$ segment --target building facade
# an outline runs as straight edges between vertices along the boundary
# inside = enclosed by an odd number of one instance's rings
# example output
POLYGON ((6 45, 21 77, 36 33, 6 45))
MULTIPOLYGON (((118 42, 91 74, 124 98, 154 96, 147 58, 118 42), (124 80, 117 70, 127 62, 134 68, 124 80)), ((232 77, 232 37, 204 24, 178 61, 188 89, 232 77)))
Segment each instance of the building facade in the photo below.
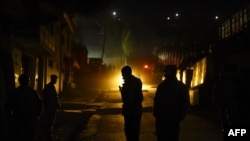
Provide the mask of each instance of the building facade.
POLYGON ((228 73, 232 75, 235 82, 237 86, 239 91, 236 96, 241 103, 248 103, 243 101, 242 101, 246 95, 240 95, 242 90, 249 86, 248 80, 249 76, 250 64, 247 62, 250 58, 250 53, 249 49, 250 41, 250 3, 244 5, 236 11, 230 15, 218 25, 218 40, 212 41, 212 42, 208 49, 200 59, 196 61, 191 65, 186 68, 191 69, 192 73, 192 78, 190 84, 190 90, 191 98, 193 98, 193 103, 196 105, 202 105, 206 107, 211 107, 213 99, 212 98, 212 90, 215 83, 218 78, 219 73, 228 73))
POLYGON ((14 41, 12 47, 13 48, 12 53, 14 69, 15 81, 17 87, 18 85, 18 78, 20 74, 27 74, 30 76, 31 86, 35 89, 41 92, 43 88, 50 80, 50 75, 55 74, 59 76, 57 84, 55 84, 57 90, 59 94, 63 91, 64 87, 66 88, 73 79, 71 71, 72 71, 71 58, 71 42, 73 42, 74 33, 77 27, 76 23, 74 21, 74 17, 71 17, 65 13, 58 20, 52 23, 48 24, 43 24, 36 28, 37 30, 31 32, 29 31, 21 32, 14 35, 14 41))

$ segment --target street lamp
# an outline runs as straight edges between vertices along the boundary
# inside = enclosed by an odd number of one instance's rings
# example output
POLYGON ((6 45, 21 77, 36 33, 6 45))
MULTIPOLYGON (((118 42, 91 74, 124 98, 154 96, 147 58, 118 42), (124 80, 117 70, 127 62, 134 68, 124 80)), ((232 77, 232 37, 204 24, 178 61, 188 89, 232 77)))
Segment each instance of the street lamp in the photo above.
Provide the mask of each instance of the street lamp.
MULTIPOLYGON (((104 33, 103 44, 102 51, 101 58, 103 61, 105 47, 106 40, 107 32, 107 23, 105 23, 104 28, 104 33)), ((117 14, 117 12, 115 11, 113 11, 112 14, 114 17, 115 18, 117 14)))
POLYGON ((114 17, 117 15, 116 11, 112 11, 114 12, 112 13, 114 17))

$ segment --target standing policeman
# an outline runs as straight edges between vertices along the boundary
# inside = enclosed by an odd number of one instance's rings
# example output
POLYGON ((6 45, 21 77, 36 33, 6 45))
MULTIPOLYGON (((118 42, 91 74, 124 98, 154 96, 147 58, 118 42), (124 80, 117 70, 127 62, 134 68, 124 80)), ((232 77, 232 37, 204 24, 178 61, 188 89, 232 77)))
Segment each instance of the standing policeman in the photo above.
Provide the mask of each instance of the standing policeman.
POLYGON ((58 77, 55 75, 51 75, 50 77, 51 79, 49 83, 45 86, 43 92, 43 96, 44 112, 47 117, 49 126, 49 135, 51 138, 51 140, 55 140, 56 138, 53 133, 54 128, 56 120, 56 115, 57 111, 60 107, 60 105, 58 101, 58 97, 54 84, 56 84, 57 80, 58 77))
POLYGON ((20 84, 20 86, 16 88, 14 92, 8 100, 7 103, 7 107, 10 113, 11 129, 11 137, 10 141, 14 140, 19 141, 33 141, 35 136, 35 133, 37 129, 37 124, 42 108, 42 102, 38 93, 38 92, 29 86, 30 80, 29 76, 25 74, 21 74, 18 79, 20 84))
POLYGON ((142 103, 143 99, 142 88, 142 84, 141 80, 133 75, 132 74, 132 70, 130 66, 124 66, 121 71, 124 81, 124 83, 122 87, 119 87, 123 102, 122 113, 124 117, 124 128, 127 141, 139 141, 140 129, 140 124, 142 113, 142 103))
POLYGON ((158 85, 154 99, 153 116, 154 114, 156 129, 157 141, 165 141, 170 139, 173 141, 178 141, 179 137, 179 129, 180 123, 184 118, 186 114, 190 104, 189 97, 189 92, 187 87, 182 82, 178 80, 176 76, 177 68, 175 65, 167 65, 165 71, 165 80, 161 83, 158 85))

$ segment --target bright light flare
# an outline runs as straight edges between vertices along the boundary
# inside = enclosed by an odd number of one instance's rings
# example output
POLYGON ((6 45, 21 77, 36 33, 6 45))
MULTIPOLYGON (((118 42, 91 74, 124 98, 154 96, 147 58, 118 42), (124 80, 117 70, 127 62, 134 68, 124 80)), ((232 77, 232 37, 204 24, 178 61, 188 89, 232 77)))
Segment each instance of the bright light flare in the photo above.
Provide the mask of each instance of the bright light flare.
POLYGON ((116 73, 112 74, 112 75, 109 79, 109 85, 111 90, 118 90, 120 85, 121 86, 122 86, 124 82, 124 81, 120 73, 116 73))
POLYGON ((143 90, 148 90, 152 89, 152 86, 147 84, 144 84, 143 82, 142 89, 143 90))
POLYGON ((125 80, 121 77, 123 76, 118 76, 117 79, 118 85, 121 86, 123 85, 124 81, 125 80))

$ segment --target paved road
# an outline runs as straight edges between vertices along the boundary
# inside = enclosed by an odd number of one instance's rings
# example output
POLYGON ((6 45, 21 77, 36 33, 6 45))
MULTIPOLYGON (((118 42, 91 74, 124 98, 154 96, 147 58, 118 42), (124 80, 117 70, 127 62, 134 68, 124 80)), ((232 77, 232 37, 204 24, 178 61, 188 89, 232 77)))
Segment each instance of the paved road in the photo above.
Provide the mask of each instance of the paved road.
MULTIPOLYGON (((125 138, 123 130, 123 118, 120 112, 121 102, 119 92, 108 92, 100 96, 103 102, 94 103, 97 105, 101 104, 104 106, 91 116, 88 122, 82 130, 76 137, 76 141, 125 141, 125 138)), ((194 114, 188 114, 185 120, 181 124, 180 141, 223 141, 222 134, 219 124, 215 122, 199 116, 194 114)), ((151 112, 150 107, 152 107, 152 92, 148 91, 144 93, 144 107, 146 107, 143 114, 141 124, 141 141, 156 141, 154 133, 155 128, 154 127, 154 119, 151 112)))
MULTIPOLYGON (((93 115, 92 119, 89 123, 87 130, 91 130, 94 134, 94 136, 90 138, 86 137, 80 137, 79 136, 78 141, 87 141, 85 140, 94 141, 126 141, 125 138, 123 130, 123 119, 121 115, 116 114, 114 115, 93 115), (94 128, 96 129, 94 132, 94 128)), ((212 122, 207 121, 201 118, 194 115, 188 115, 181 125, 180 141, 222 141, 222 133, 219 129, 217 125, 212 122)), ((141 128, 141 136, 140 134, 141 141, 156 141, 156 138, 154 134, 154 120, 151 113, 145 112, 142 117, 141 128)))

